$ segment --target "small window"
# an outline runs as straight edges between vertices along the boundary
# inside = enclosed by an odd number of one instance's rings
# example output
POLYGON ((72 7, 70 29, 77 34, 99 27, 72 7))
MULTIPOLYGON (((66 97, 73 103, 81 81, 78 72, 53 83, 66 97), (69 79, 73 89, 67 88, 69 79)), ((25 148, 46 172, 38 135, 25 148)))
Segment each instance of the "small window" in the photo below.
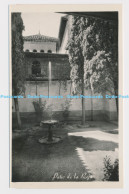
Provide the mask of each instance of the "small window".
POLYGON ((48 50, 48 53, 52 53, 52 51, 50 50, 48 50))
POLYGON ((44 53, 44 50, 40 50, 40 52, 44 53))
POLYGON ((29 49, 26 49, 25 52, 29 52, 29 49))
POLYGON ((37 52, 36 48, 35 50, 34 48, 33 52, 37 52))

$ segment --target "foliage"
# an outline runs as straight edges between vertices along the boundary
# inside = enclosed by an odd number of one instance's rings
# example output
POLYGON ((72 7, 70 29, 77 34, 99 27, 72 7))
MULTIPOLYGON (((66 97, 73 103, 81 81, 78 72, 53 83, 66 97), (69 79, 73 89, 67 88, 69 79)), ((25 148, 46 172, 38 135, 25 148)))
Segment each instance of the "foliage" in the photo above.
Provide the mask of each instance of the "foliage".
POLYGON ((57 64, 56 71, 56 76, 58 79, 59 80, 64 81, 69 79, 69 74, 70 68, 67 63, 66 64, 58 65, 57 64))
MULTIPOLYGON (((69 56, 69 60, 71 65, 71 79, 73 83, 74 94, 81 93, 84 95, 84 88, 91 88, 94 92, 101 93, 106 92, 115 93, 115 95, 118 95, 118 26, 117 22, 109 21, 104 20, 91 17, 87 17, 73 16, 71 34, 70 39, 68 43, 69 56), (85 82, 85 87, 84 85, 85 82)), ((116 102, 117 110, 118 112, 118 100, 116 97, 116 102)), ((85 113, 83 105, 85 104, 82 100, 82 109, 85 113)), ((85 119, 85 115, 81 115, 84 117, 85 119)))
POLYGON ((81 45, 83 37, 83 29, 81 29, 79 24, 80 22, 80 17, 78 17, 74 16, 72 21, 72 25, 70 39, 69 39, 67 48, 69 52, 69 60, 71 67, 71 73, 70 77, 74 85, 73 84, 75 91, 74 89, 74 93, 77 88, 79 84, 80 87, 84 76, 84 57, 82 47, 81 45))
POLYGON ((33 74, 37 76, 38 76, 39 73, 40 75, 41 71, 41 66, 39 61, 34 61, 32 67, 32 74, 33 74))
POLYGON ((60 90, 62 84, 63 87, 65 91, 67 88, 67 80, 69 79, 70 65, 69 67, 67 63, 60 66, 60 65, 57 66, 56 71, 56 77, 59 83, 59 96, 60 94, 60 90))
POLYGON ((25 90, 24 81, 25 83, 25 59, 23 51, 23 41, 22 32, 24 29, 24 27, 23 22, 21 17, 21 13, 12 13, 11 17, 12 27, 12 61, 12 95, 17 95, 23 93, 25 90))
MULTIPOLYGON (((23 94, 25 91, 25 84, 24 86, 26 76, 25 71, 25 59, 23 51, 23 41, 22 32, 24 29, 24 27, 23 22, 21 17, 21 13, 12 13, 11 18, 11 42, 12 50, 11 48, 12 60, 12 95, 15 96, 20 95, 18 94, 23 94)), ((18 124, 17 126, 20 131, 21 128, 21 121, 19 111, 19 105, 18 100, 16 97, 14 100, 16 113, 17 123, 18 124)))
POLYGON ((67 99, 66 100, 64 103, 65 104, 61 104, 63 112, 63 116, 66 117, 70 116, 69 115, 69 111, 71 104, 71 100, 67 99))
POLYGON ((39 113, 43 113, 46 109, 46 105, 47 103, 48 102, 44 101, 42 103, 39 101, 34 101, 32 102, 35 109, 35 112, 39 113))
POLYGON ((85 39, 83 42, 85 46, 84 48, 85 62, 85 77, 86 83, 90 82, 91 87, 94 92, 103 92, 107 91, 111 93, 111 94, 115 91, 116 95, 118 91, 118 33, 118 26, 112 22, 110 22, 102 20, 97 20, 97 19, 93 22, 92 22, 90 27, 86 30, 85 31, 84 36, 85 34, 85 39))
POLYGON ((71 35, 70 39, 68 43, 69 55, 69 60, 72 68, 71 73, 71 78, 74 83, 74 88, 78 88, 82 82, 84 76, 85 83, 85 87, 90 87, 97 92, 103 92, 103 90, 107 90, 112 91, 112 87, 114 87, 114 90, 118 91, 118 34, 118 27, 116 22, 115 24, 111 21, 107 21, 90 17, 86 17, 74 16, 72 23, 71 35))
POLYGON ((113 91, 114 93, 113 87, 114 89, 113 81, 110 72, 110 64, 107 58, 109 55, 104 52, 106 51, 98 51, 95 57, 94 55, 93 58, 89 61, 86 73, 85 72, 86 77, 89 73, 90 78, 90 82, 91 88, 94 92, 102 93, 106 91, 110 92, 110 94, 114 94, 113 91))
POLYGON ((102 180, 107 181, 119 181, 119 162, 117 158, 113 164, 111 163, 111 159, 110 158, 106 156, 104 159, 104 179, 102 180))
POLYGON ((51 104, 47 106, 46 114, 49 119, 52 119, 53 115, 54 117, 54 113, 53 110, 54 106, 55 105, 51 104))
POLYGON ((46 117, 50 119, 52 119, 52 117, 54 114, 53 110, 54 106, 54 105, 51 104, 47 105, 47 101, 45 101, 41 102, 41 98, 39 101, 34 101, 32 102, 36 113, 39 118, 40 116, 40 119, 44 119, 46 117))

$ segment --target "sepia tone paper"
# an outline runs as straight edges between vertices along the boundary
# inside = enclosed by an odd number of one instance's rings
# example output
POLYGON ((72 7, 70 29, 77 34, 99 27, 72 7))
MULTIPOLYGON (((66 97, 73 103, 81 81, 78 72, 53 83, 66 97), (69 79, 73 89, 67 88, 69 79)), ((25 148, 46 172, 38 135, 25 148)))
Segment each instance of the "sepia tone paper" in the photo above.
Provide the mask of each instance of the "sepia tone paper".
MULTIPOLYGON (((62 13, 69 12, 100 12, 117 11, 118 13, 118 45, 119 50, 118 54, 119 58, 118 60, 119 64, 119 94, 123 95, 123 59, 122 38, 122 5, 120 4, 114 4, 92 5, 88 5, 84 4, 86 5, 10 5, 9 8, 9 21, 10 31, 9 36, 10 58, 10 95, 12 95, 12 71, 11 40, 11 14, 15 12, 28 13, 39 13, 64 12, 62 13)), ((118 126, 119 130, 119 139, 118 143, 119 153, 119 181, 115 182, 111 181, 107 182, 108 181, 101 181, 81 182, 77 181, 71 182, 64 181, 64 182, 18 182, 12 182, 12 99, 10 99, 10 187, 13 188, 122 188, 123 186, 123 102, 120 98, 119 103, 119 116, 118 120, 119 122, 118 126)))

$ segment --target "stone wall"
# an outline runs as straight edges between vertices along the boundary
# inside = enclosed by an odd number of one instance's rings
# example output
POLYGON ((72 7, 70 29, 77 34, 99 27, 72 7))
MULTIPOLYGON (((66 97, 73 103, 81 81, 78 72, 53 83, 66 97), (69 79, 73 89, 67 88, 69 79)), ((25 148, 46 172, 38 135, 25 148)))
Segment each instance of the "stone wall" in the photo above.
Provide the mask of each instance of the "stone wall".
POLYGON ((66 79, 64 78, 70 79, 70 67, 68 59, 68 55, 60 54, 55 54, 37 53, 25 53, 26 57, 27 64, 26 62, 25 66, 26 64, 26 77, 28 78, 32 73, 32 66, 34 61, 38 61, 40 63, 41 67, 41 74, 43 74, 43 80, 47 80, 49 75, 49 62, 51 62, 51 71, 52 79, 57 80, 62 77, 62 79, 66 79), (63 76, 66 75, 66 77, 63 76))
POLYGON ((58 43, 54 42, 44 42, 40 41, 42 42, 38 41, 40 42, 25 41, 24 44, 24 51, 28 50, 27 49, 31 52, 33 52, 34 48, 35 50, 36 48, 37 52, 40 52, 40 50, 44 50, 45 53, 47 53, 49 49, 50 51, 51 49, 52 53, 56 53, 56 44, 58 43))
MULTIPOLYGON (((60 85, 58 81, 52 81, 50 86, 49 89, 49 94, 48 91, 48 81, 38 81, 37 90, 37 95, 41 95, 48 96, 48 95, 53 96, 57 96, 59 95, 64 97, 61 99, 54 99, 52 98, 48 99, 42 98, 41 101, 45 101, 47 102, 47 106, 51 104, 52 104, 52 109, 54 112, 56 116, 54 116, 60 120, 63 120, 63 117, 62 112, 63 114, 62 104, 64 104, 66 100, 66 96, 71 94, 72 96, 72 91, 73 89, 70 81, 67 81, 67 84, 65 88, 63 84, 62 85, 60 89, 60 85)), ((85 101, 86 116, 86 120, 117 120, 116 105, 114 100, 104 99, 106 98, 100 99, 95 99, 87 98, 85 101)), ((27 118, 28 117, 33 115, 31 114, 35 115, 35 112, 34 107, 32 102, 36 100, 37 102, 38 100, 39 99, 31 98, 22 98, 24 99, 19 99, 19 108, 22 116, 27 118)), ((68 120, 73 120, 78 121, 76 120, 81 120, 81 99, 72 99, 71 102, 70 110, 70 114, 68 120)), ((26 85, 26 89, 25 96, 29 95, 34 96, 36 95, 36 86, 34 81, 27 81, 26 85)), ((91 92, 90 90, 86 90, 85 95, 87 96, 91 96, 91 92)), ((13 104, 13 112, 15 112, 15 109, 13 104)), ((92 94, 97 96, 100 94, 92 94)))
MULTIPOLYGON (((114 121, 118 120, 118 118, 116 106, 116 100, 114 99, 106 99, 105 97, 104 101, 103 106, 105 112, 104 117, 105 120, 109 120, 114 121)), ((105 95, 104 93, 103 95, 105 95)))
MULTIPOLYGON (((26 87, 25 94, 25 98, 21 99, 19 99, 19 107, 21 116, 26 120, 30 119, 30 120, 36 117, 35 110, 32 102, 39 99, 30 98, 26 98, 27 95, 35 96, 37 91, 37 95, 52 96, 56 96, 61 95, 64 97, 61 99, 52 99, 54 98, 46 99, 41 98, 42 102, 46 100, 47 104, 46 106, 52 104, 52 108, 54 112, 54 117, 60 120, 64 120, 63 113, 62 104, 64 104, 66 100, 66 96, 68 95, 72 95, 73 88, 70 79, 70 66, 68 60, 68 55, 62 54, 56 54, 36 53, 25 53, 27 63, 25 64, 26 66, 26 75, 27 79, 25 87, 26 87), (38 79, 38 81, 32 80, 29 79, 29 75, 33 74, 32 73, 32 65, 35 60, 39 61, 41 65, 41 73, 45 75, 43 76, 42 80, 38 79), (50 62, 51 62, 52 78, 51 85, 48 85, 49 69, 48 71, 49 63, 50 62), (65 81, 60 83, 60 79, 64 79, 65 81), (66 82, 66 85, 62 84, 66 82)), ((106 99, 104 98, 98 99, 87 98, 85 101, 86 120, 117 120, 116 103, 114 99, 106 99)), ((82 108, 81 105, 81 99, 72 99, 71 101, 70 112, 69 116, 67 119, 70 121, 81 121, 82 108)), ((97 96, 101 94, 91 94, 91 90, 86 90, 85 93, 86 96, 96 95, 97 96)), ((15 115, 15 108, 13 103, 13 112, 15 115)), ((105 96, 104 93, 103 96, 105 96)))

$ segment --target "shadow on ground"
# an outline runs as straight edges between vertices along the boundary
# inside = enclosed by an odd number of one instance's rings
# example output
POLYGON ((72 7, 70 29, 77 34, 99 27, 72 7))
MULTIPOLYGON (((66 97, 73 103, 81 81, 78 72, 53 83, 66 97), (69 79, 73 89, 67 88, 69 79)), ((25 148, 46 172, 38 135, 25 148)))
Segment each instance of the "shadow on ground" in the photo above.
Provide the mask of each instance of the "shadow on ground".
MULTIPOLYGON (((47 128, 41 129, 43 128, 38 127, 34 130, 27 131, 22 133, 13 133, 12 150, 12 182, 41 182, 62 181, 92 181, 94 180, 91 174, 89 174, 88 169, 85 168, 77 154, 76 148, 78 147, 82 148, 87 151, 100 150, 114 150, 119 146, 115 143, 111 142, 101 141, 91 138, 87 138, 72 136, 68 136, 69 129, 65 125, 65 127, 54 128, 53 130, 55 135, 61 136, 63 140, 56 144, 46 145, 38 143, 38 139, 42 137, 47 135, 47 128)), ((80 131, 80 129, 77 130, 80 131)))
POLYGON ((77 136, 79 137, 75 136, 70 136, 70 140, 71 144, 72 144, 76 147, 83 148, 83 150, 88 151, 95 151, 99 150, 108 151, 115 151, 116 148, 118 148, 118 144, 113 142, 105 141, 101 141, 96 139, 90 138, 86 138, 79 136, 81 137, 77 136))

